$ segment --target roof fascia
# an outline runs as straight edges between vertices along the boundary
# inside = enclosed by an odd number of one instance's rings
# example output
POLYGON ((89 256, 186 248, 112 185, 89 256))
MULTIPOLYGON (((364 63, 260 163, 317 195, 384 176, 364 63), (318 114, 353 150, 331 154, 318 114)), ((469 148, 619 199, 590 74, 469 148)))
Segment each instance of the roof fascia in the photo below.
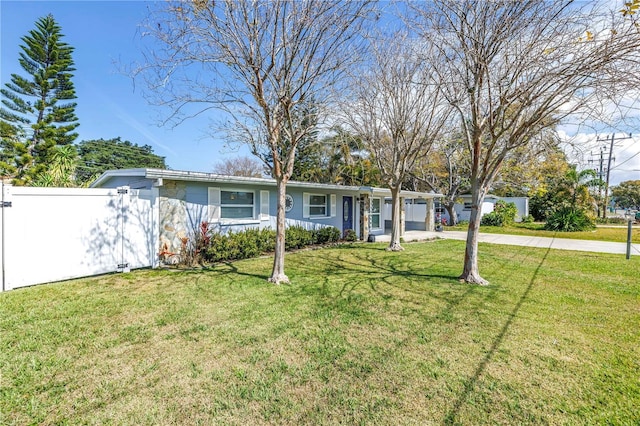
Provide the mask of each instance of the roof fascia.
MULTIPOLYGON (((96 187, 113 177, 123 176, 142 177, 153 180, 159 179, 219 183, 240 184, 251 184, 271 186, 276 186, 277 183, 275 179, 221 175, 212 173, 156 169, 148 168, 150 169, 129 169, 113 170, 104 172, 90 187, 96 187)), ((383 188, 364 186, 360 187, 306 182, 291 181, 286 184, 289 187, 302 189, 356 192, 362 194, 369 194, 383 196, 391 196, 391 191, 387 188, 383 188)), ((442 197, 442 194, 411 191, 401 191, 401 196, 406 197, 431 199, 442 197)))

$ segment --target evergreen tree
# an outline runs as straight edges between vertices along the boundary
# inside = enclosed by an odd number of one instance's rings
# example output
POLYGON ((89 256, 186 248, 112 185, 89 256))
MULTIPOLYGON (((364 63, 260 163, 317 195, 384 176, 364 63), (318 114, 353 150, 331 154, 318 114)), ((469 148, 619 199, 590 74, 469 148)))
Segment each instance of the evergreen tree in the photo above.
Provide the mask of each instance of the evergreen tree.
POLYGON ((139 146, 128 141, 122 141, 120 137, 106 140, 103 139, 83 141, 79 143, 77 148, 79 157, 76 172, 76 179, 79 184, 88 184, 96 178, 102 173, 108 170, 132 168, 151 168, 166 169, 165 158, 155 154, 152 147, 148 145, 139 146))
POLYGON ((1 90, 3 108, 0 109, 0 119, 2 123, 2 131, 0 167, 2 172, 14 178, 14 185, 34 184, 41 179, 42 175, 50 172, 49 168, 55 157, 56 147, 72 144, 77 136, 73 131, 79 125, 75 112, 76 103, 65 102, 76 98, 74 86, 71 79, 75 70, 72 56, 73 48, 62 41, 61 29, 51 14, 36 21, 36 28, 23 37, 19 63, 29 77, 12 74, 11 79, 1 90))

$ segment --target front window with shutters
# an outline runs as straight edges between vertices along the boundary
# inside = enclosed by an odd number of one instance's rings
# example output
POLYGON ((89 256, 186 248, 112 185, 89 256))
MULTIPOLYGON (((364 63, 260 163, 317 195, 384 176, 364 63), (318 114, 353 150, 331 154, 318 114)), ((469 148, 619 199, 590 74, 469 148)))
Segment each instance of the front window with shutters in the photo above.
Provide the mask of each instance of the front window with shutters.
POLYGON ((336 199, 336 194, 323 194, 303 193, 303 218, 326 218, 335 217, 337 212, 336 199))
POLYGON ((255 217, 254 210, 254 192, 250 191, 236 191, 222 190, 220 193, 220 218, 225 219, 252 219, 255 217))
POLYGON ((309 196, 309 215, 313 217, 314 216, 327 216, 327 195, 311 194, 309 196))

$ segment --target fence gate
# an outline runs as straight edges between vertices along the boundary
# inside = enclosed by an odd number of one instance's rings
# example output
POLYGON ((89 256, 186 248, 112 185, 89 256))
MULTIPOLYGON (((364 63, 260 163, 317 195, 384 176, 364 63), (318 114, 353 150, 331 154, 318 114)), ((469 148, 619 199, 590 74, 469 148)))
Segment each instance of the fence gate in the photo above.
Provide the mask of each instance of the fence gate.
POLYGON ((2 201, 0 231, 0 251, 2 266, 2 291, 31 285, 156 265, 158 233, 157 214, 157 193, 153 190, 132 190, 127 187, 113 189, 13 187, 5 184, 2 188, 2 201))

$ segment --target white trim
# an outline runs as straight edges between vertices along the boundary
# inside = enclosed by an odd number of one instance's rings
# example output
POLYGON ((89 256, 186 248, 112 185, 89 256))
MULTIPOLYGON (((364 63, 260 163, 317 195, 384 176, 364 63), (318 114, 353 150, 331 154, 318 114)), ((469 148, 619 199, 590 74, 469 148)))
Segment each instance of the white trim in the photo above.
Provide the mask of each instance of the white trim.
POLYGON ((304 211, 303 216, 305 218, 316 218, 318 219, 323 218, 327 218, 332 217, 328 214, 329 204, 330 198, 328 194, 314 193, 304 193, 303 196, 304 207, 303 210, 304 211), (316 204, 311 204, 310 200, 312 196, 324 197, 324 205, 316 204), (311 214, 311 207, 324 207, 324 214, 318 215, 311 214))
POLYGON ((250 221, 256 219, 256 195, 254 190, 241 189, 235 188, 221 188, 220 191, 220 219, 224 221, 250 221), (222 204, 222 193, 224 192, 251 193, 253 202, 251 205, 247 204, 222 204), (252 209, 251 217, 233 218, 226 218, 222 216, 222 209, 225 207, 243 207, 241 208, 251 207, 252 209))
MULTIPOLYGON (((116 177, 140 177, 153 180, 162 178, 166 181, 179 181, 204 182, 221 185, 222 184, 239 185, 254 184, 264 186, 276 186, 276 181, 272 179, 231 176, 200 172, 171 170, 148 168, 139 168, 135 169, 123 169, 106 171, 90 185, 94 188, 101 187, 110 179, 116 177)), ((305 182, 289 181, 286 187, 329 192, 353 192, 379 195, 383 197, 390 196, 390 190, 385 188, 346 186, 305 182)), ((401 191, 400 195, 409 198, 441 198, 443 194, 409 191, 401 191)))
POLYGON ((330 194, 330 203, 331 207, 330 212, 330 217, 334 217, 336 216, 337 208, 337 199, 336 194, 330 194))
POLYGON ((256 224, 260 224, 260 220, 254 219, 221 219, 219 223, 220 226, 226 226, 243 225, 256 224))
POLYGON ((266 190, 261 190, 260 193, 260 220, 265 221, 265 220, 269 220, 270 215, 269 214, 269 199, 270 191, 266 190))
POLYGON ((310 194, 308 193, 303 193, 303 218, 308 218, 310 217, 309 206, 309 198, 310 194))
POLYGON ((220 222, 220 188, 214 187, 208 187, 208 221, 211 223, 220 222))

